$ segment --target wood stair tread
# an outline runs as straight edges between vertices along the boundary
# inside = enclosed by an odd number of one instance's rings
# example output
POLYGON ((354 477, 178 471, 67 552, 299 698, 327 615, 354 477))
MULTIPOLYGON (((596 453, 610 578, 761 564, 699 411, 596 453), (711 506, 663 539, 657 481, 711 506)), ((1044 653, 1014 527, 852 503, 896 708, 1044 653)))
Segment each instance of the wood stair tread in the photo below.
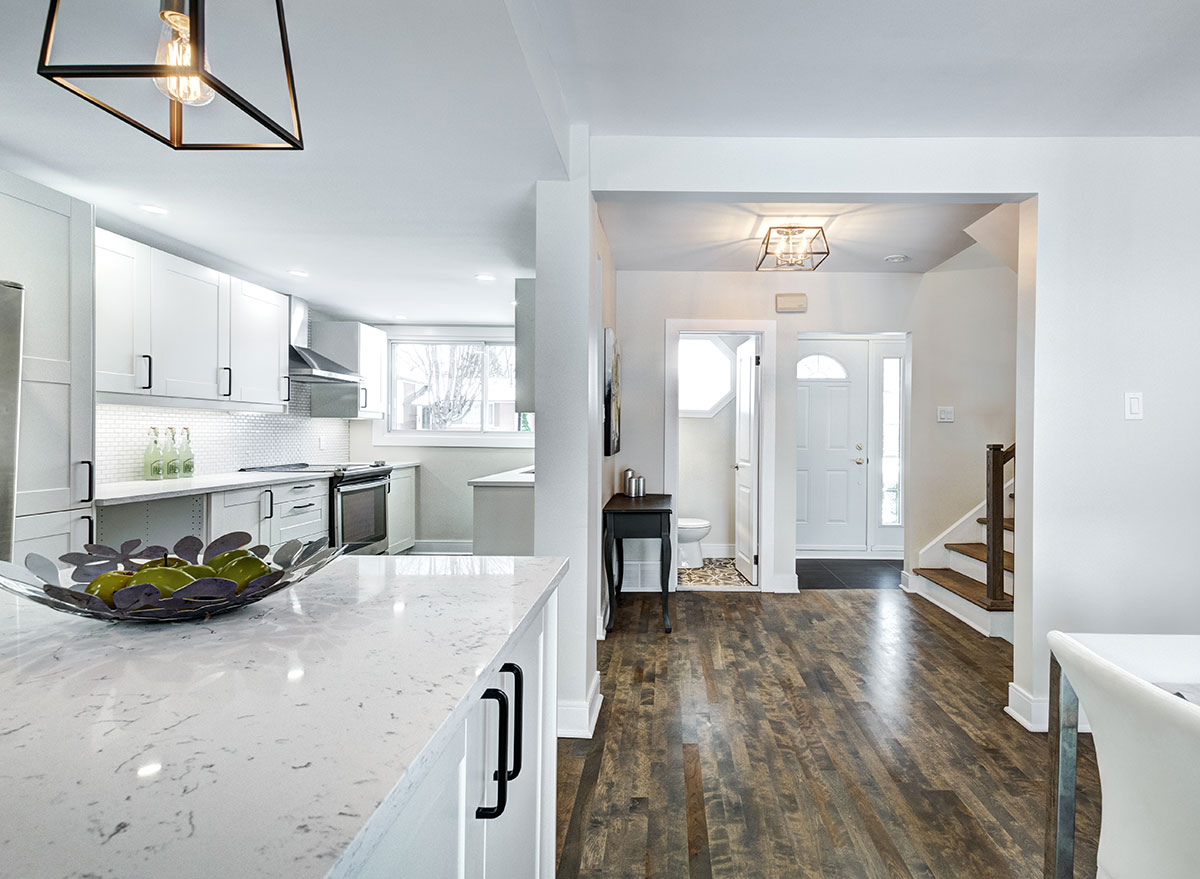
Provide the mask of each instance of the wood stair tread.
MULTIPOLYGON (((945 548, 951 551, 956 552, 985 563, 987 559, 987 548, 985 543, 945 543, 945 548)), ((1003 561, 1004 570, 1008 572, 1014 572, 1014 554, 1005 550, 1003 561)))
MULTIPOLYGON (((1003 530, 1011 532, 1015 531, 1014 524, 1014 519, 1006 516, 1003 520, 1003 530)), ((981 517, 976 520, 978 524, 986 525, 988 521, 986 517, 981 517)))
POLYGON ((995 611, 1011 611, 1013 607, 1013 596, 1005 592, 1005 600, 990 605, 987 599, 987 589, 985 584, 961 573, 948 568, 915 568, 914 573, 957 595, 983 609, 995 611))

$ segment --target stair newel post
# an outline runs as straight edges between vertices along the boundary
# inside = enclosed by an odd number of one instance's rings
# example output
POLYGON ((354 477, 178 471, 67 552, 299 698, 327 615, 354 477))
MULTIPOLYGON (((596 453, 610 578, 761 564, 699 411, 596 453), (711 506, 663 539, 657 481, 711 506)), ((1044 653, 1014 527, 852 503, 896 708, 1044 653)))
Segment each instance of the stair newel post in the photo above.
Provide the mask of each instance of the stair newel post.
POLYGON ((987 598, 989 603, 1005 601, 1004 586, 1004 466, 1006 458, 1003 444, 988 444, 986 460, 987 472, 986 515, 987 579, 987 598))

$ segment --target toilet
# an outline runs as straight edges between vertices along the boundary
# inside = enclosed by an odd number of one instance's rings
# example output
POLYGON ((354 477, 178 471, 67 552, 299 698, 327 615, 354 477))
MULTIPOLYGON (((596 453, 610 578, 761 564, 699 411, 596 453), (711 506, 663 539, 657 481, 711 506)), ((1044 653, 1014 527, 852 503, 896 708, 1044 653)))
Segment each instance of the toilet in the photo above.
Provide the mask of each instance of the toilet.
POLYGON ((679 557, 679 568, 699 568, 703 566, 703 552, 701 542, 709 533, 711 529, 711 524, 708 520, 700 518, 682 518, 678 520, 677 534, 679 557))

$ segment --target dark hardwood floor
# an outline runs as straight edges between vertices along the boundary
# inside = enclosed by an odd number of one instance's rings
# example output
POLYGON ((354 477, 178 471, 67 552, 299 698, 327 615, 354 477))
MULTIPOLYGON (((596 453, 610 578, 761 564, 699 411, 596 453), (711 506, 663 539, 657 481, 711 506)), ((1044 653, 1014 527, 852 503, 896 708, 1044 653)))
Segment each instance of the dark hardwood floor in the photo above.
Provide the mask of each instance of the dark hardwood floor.
MULTIPOLYGON (((921 599, 896 590, 838 590, 785 595, 742 593, 677 593, 672 597, 673 635, 663 634, 657 596, 622 595, 614 631, 598 646, 604 701, 593 740, 560 740, 558 780, 558 878, 663 877, 670 879, 748 879, 752 877, 945 877, 951 879, 1042 876, 1047 736, 1028 733, 1001 712, 1011 674, 1011 647, 984 637, 921 599)), ((1100 811, 1098 778, 1089 736, 1080 736, 1079 807, 1076 876, 1094 876, 1100 811)))

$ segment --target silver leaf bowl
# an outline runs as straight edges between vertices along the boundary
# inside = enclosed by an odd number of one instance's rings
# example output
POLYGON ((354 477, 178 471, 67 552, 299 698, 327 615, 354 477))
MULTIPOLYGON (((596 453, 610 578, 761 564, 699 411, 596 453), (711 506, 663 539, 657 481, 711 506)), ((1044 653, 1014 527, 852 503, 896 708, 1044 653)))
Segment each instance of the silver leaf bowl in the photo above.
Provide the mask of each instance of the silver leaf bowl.
POLYGON ((311 576, 343 553, 344 547, 328 547, 323 540, 306 544, 294 539, 280 546, 268 561, 269 547, 261 545, 249 547, 250 554, 269 563, 271 570, 246 584, 239 594, 236 582, 218 576, 195 579, 164 598, 153 584, 130 585, 113 592, 113 607, 84 589, 98 575, 112 571, 136 571, 150 563, 159 564, 169 553, 191 564, 202 564, 226 552, 247 547, 254 538, 247 532, 232 532, 214 540, 206 546, 199 538, 188 536, 178 541, 170 552, 163 546, 142 546, 139 540, 127 541, 116 548, 98 544, 86 544, 84 553, 67 553, 59 559, 73 567, 61 569, 52 561, 33 552, 25 557, 25 567, 0 560, 0 588, 62 612, 104 620, 152 622, 171 622, 207 618, 251 604, 311 576))

